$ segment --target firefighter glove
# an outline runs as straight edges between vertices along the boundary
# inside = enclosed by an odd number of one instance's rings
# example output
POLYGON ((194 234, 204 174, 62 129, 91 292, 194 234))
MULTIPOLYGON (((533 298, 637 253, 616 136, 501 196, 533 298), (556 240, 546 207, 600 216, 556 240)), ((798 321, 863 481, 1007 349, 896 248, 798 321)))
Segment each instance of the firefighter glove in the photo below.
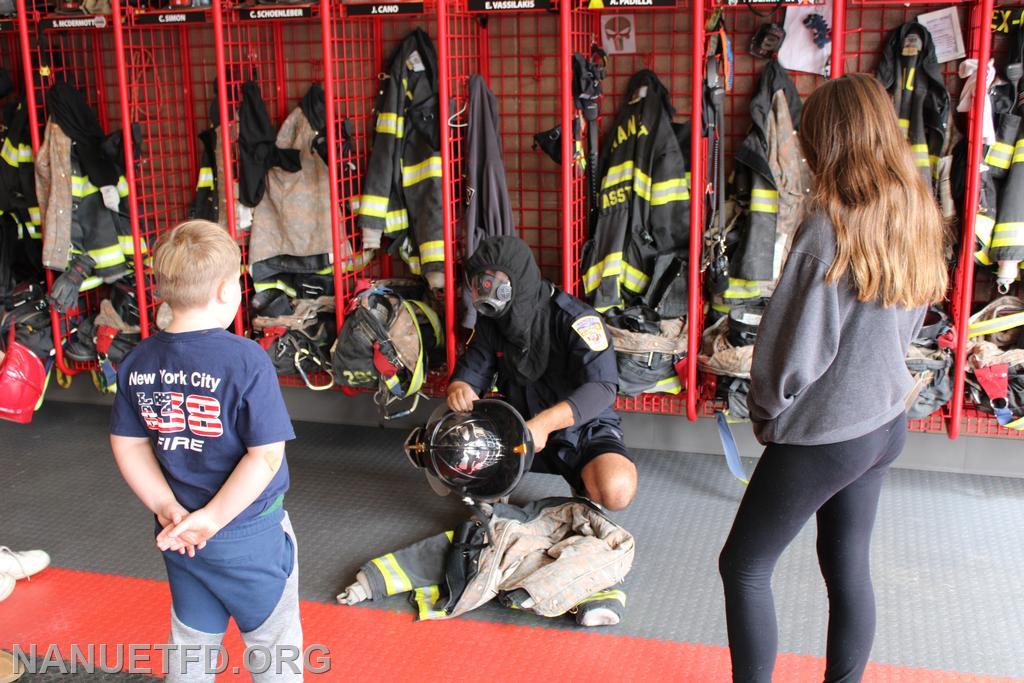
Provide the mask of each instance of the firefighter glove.
POLYGON ((83 253, 76 255, 62 275, 56 279, 51 289, 48 299, 51 304, 58 312, 63 313, 74 305, 77 300, 81 285, 92 273, 96 262, 88 255, 83 253))
POLYGON ((364 228, 362 232, 362 241, 363 249, 378 249, 381 245, 381 239, 383 231, 364 228))

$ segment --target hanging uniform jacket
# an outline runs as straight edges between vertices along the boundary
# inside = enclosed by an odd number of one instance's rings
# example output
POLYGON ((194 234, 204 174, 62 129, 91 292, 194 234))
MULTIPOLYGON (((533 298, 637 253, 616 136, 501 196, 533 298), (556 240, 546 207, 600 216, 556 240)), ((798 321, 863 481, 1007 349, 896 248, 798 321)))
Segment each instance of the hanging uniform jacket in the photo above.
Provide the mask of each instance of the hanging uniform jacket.
POLYGON ((644 302, 667 318, 685 315, 686 287, 686 263, 688 259, 690 197, 683 154, 672 126, 673 109, 668 91, 652 71, 642 70, 633 75, 627 87, 627 101, 616 117, 602 156, 598 211, 593 233, 584 248, 582 265, 584 291, 596 310, 603 312, 615 307, 624 308, 644 302), (644 295, 649 293, 658 300, 643 301, 644 295))
POLYGON ((430 37, 419 28, 407 35, 390 57, 376 103, 375 137, 358 206, 357 226, 362 230, 364 245, 377 245, 382 235, 391 239, 391 249, 398 251, 413 273, 426 275, 443 272, 444 252, 441 192, 442 172, 438 104, 436 52, 430 37))
POLYGON ((636 544, 632 535, 581 498, 547 498, 521 506, 497 503, 486 525, 470 520, 455 530, 442 533, 402 549, 380 556, 363 565, 361 571, 370 584, 369 599, 376 600, 407 592, 418 608, 418 620, 441 620, 460 616, 496 598, 503 604, 547 617, 557 617, 580 605, 599 599, 618 612, 625 605, 625 594, 615 588, 631 569, 636 544))
MULTIPOLYGON (((466 159, 466 172, 464 181, 466 209, 463 216, 466 258, 472 255, 481 241, 488 237, 515 234, 515 226, 510 202, 498 121, 497 99, 480 74, 473 74, 469 80, 469 96, 466 159)), ((477 317, 468 288, 463 288, 464 311, 462 321, 463 328, 473 329, 477 317)))
POLYGON ((198 135, 201 147, 200 154, 200 165, 196 187, 196 192, 189 213, 189 218, 208 220, 217 223, 219 219, 219 205, 222 200, 218 198, 217 170, 219 166, 216 154, 220 147, 219 127, 211 127, 201 131, 198 135))
POLYGON ((43 264, 50 269, 64 271, 73 255, 86 253, 96 262, 92 274, 81 284, 80 291, 93 288, 104 282, 113 282, 127 273, 134 250, 127 204, 128 186, 114 153, 120 133, 104 136, 95 113, 78 90, 64 83, 57 83, 47 94, 47 108, 50 115, 36 162, 36 187, 39 201, 43 236, 43 264), (106 186, 115 187, 120 203, 117 211, 109 209, 102 198, 100 188, 106 186))
POLYGON ((928 29, 916 22, 908 22, 891 32, 887 38, 876 75, 892 98, 900 126, 911 145, 915 163, 929 187, 935 191, 940 158, 945 144, 950 106, 950 100, 936 56, 934 43, 928 29))
POLYGON ((796 231, 804 217, 804 207, 811 181, 809 168, 804 160, 797 135, 802 104, 795 86, 784 68, 776 61, 770 61, 762 73, 750 107, 752 126, 736 155, 735 185, 738 202, 744 209, 733 229, 738 232, 737 246, 731 257, 729 286, 716 307, 721 312, 769 296, 780 275, 796 231))
POLYGON ((4 123, 5 129, 0 155, 0 214, 9 215, 18 225, 19 236, 23 238, 41 239, 40 225, 41 221, 35 187, 35 172, 26 104, 22 98, 9 104, 4 111, 4 123))

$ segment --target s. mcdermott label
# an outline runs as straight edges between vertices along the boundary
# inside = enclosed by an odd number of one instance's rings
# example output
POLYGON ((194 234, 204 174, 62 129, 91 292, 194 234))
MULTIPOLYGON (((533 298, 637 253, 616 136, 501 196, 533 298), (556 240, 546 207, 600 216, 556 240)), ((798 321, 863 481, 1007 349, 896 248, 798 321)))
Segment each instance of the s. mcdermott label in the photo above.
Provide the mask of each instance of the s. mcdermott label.
POLYGON ((382 16, 406 14, 419 14, 424 12, 424 2, 374 2, 368 3, 360 2, 358 3, 344 3, 346 14, 350 16, 370 15, 375 16, 382 16))
POLYGON ((312 16, 312 9, 309 5, 300 7, 265 7, 245 8, 240 10, 240 18, 244 20, 255 21, 265 20, 284 19, 302 18, 312 16))
POLYGON ((475 12, 510 12, 527 10, 550 9, 550 0, 469 0, 468 5, 469 10, 475 12))
POLYGON ((83 17, 42 19, 38 25, 44 29, 67 29, 90 28, 103 28, 107 26, 107 21, 105 16, 87 16, 83 17))

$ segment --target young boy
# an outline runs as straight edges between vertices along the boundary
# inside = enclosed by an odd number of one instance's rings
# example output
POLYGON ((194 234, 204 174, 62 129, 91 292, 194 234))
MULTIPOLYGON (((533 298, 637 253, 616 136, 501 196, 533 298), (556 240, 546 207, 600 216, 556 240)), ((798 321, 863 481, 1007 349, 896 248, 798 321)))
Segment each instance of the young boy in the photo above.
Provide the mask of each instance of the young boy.
POLYGON ((169 681, 212 681, 211 653, 216 653, 230 616, 234 618, 248 647, 256 647, 251 663, 254 670, 266 668, 266 652, 274 659, 264 674, 253 674, 256 681, 301 681, 300 659, 302 640, 297 591, 298 580, 296 542, 282 500, 290 482, 283 444, 295 436, 270 359, 257 343, 224 330, 233 320, 241 300, 239 248, 222 228, 208 221, 189 221, 174 228, 157 246, 153 267, 158 293, 174 312, 171 324, 139 344, 119 366, 117 392, 111 420, 111 445, 120 471, 136 495, 157 516, 157 546, 163 553, 172 595, 171 638, 167 659, 169 681))

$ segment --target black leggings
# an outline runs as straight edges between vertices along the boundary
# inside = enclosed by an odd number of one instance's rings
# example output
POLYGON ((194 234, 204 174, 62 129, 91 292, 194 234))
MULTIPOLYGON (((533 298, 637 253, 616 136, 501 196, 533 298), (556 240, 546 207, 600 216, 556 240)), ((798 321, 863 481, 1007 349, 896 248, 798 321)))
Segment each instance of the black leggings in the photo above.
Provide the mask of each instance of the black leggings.
POLYGON ((817 516, 817 551, 820 568, 828 590, 829 612, 825 681, 858 681, 863 675, 875 632, 875 603, 869 568, 869 545, 882 483, 889 466, 902 450, 906 436, 906 417, 902 416, 867 435, 849 441, 818 446, 768 445, 752 476, 719 561, 725 592, 729 644, 734 681, 770 681, 777 651, 777 623, 770 581, 777 560, 814 512, 817 516))

